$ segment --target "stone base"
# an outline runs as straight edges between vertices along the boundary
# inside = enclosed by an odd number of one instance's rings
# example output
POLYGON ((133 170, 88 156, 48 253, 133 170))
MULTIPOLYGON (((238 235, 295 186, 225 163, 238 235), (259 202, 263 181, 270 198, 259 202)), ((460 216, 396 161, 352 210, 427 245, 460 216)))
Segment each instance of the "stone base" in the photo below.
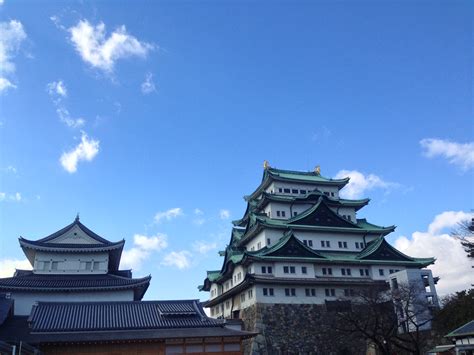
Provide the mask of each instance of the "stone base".
POLYGON ((258 304, 241 311, 240 315, 244 323, 245 330, 260 332, 260 334, 252 339, 244 341, 244 353, 255 355, 284 355, 288 354, 309 355, 359 355, 366 354, 367 348, 365 340, 357 336, 350 336, 340 333, 334 328, 336 314, 326 311, 326 306, 320 305, 294 304, 258 304))

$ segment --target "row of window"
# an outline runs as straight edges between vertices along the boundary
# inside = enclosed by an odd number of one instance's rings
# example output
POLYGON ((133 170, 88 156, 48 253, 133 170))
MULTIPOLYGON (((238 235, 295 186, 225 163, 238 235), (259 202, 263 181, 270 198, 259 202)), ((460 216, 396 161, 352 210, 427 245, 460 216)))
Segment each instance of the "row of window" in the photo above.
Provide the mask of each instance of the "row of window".
MULTIPOLYGON (((49 271, 53 271, 62 270, 64 266, 63 267, 64 262, 62 261, 37 261, 36 268, 38 270, 49 271)), ((82 261, 79 265, 79 270, 84 271, 96 271, 100 270, 100 261, 82 261)))

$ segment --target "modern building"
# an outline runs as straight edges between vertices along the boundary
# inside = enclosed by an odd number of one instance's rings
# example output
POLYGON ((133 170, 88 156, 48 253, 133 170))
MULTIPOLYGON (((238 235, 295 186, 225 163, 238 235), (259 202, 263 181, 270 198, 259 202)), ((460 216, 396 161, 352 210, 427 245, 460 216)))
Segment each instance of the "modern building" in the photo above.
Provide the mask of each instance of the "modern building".
POLYGON ((355 299, 360 290, 375 287, 388 288, 393 274, 401 280, 404 275, 418 275, 417 283, 427 282, 430 288, 426 295, 437 301, 432 273, 426 267, 434 262, 435 258, 416 258, 403 254, 388 243, 385 238, 396 226, 380 226, 358 217, 359 211, 369 203, 369 199, 345 199, 340 196, 340 192, 349 183, 349 178, 333 179, 321 176, 319 167, 310 172, 291 171, 273 168, 265 161, 262 181, 250 195, 244 197, 247 207, 241 219, 234 221, 229 243, 221 254, 223 261, 220 269, 209 271, 200 290, 209 292, 209 299, 206 304, 213 318, 242 318, 248 322, 248 328, 267 332, 263 319, 271 319, 271 308, 275 305, 326 305, 332 301, 355 299))
POLYGON ((32 266, 32 270, 17 270, 13 277, 0 279, 0 353, 49 354, 82 354, 86 353, 105 354, 183 354, 188 353, 241 354, 241 340, 255 335, 255 333, 241 331, 238 323, 226 322, 207 317, 199 300, 141 301, 150 283, 151 276, 133 279, 131 270, 119 270, 120 260, 125 241, 111 242, 99 236, 83 225, 77 216, 74 222, 55 233, 36 241, 19 238, 20 244, 32 266))

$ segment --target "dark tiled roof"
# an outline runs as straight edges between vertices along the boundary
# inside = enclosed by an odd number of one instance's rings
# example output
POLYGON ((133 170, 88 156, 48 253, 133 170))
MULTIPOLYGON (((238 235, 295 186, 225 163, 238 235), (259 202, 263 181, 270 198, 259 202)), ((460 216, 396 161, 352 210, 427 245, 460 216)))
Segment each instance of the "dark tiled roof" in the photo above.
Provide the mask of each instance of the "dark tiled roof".
POLYGON ((6 341, 19 343, 20 341, 32 344, 49 343, 89 343, 126 342, 146 340, 157 340, 177 338, 222 337, 239 337, 248 338, 256 335, 256 333, 230 329, 224 326, 207 327, 144 329, 116 330, 105 330, 95 329, 95 331, 54 333, 31 333, 27 321, 27 317, 22 317, 16 316, 8 319, 4 325, 0 329, 0 339, 6 341))
POLYGON ((474 335, 474 320, 473 320, 469 322, 447 334, 446 337, 462 337, 472 335, 474 335))
POLYGON ((22 269, 21 273, 13 277, 0 279, 0 290, 12 291, 14 290, 37 291, 59 292, 72 290, 76 292, 96 290, 139 289, 135 299, 141 299, 149 284, 151 276, 135 279, 116 275, 111 273, 107 274, 65 275, 39 274, 35 274, 31 271, 27 272, 22 269))
POLYGON ((32 333, 54 332, 124 330, 185 328, 212 327, 222 326, 222 322, 207 317, 204 312, 198 300, 187 300, 183 301, 152 301, 128 302, 40 302, 33 307, 29 320, 32 333))
POLYGON ((25 246, 49 247, 60 248, 94 248, 107 246, 111 247, 115 246, 119 246, 124 244, 124 240, 117 242, 111 242, 95 233, 84 225, 80 221, 77 216, 76 219, 70 224, 56 232, 48 236, 41 239, 35 241, 27 239, 20 237, 20 244, 26 244, 25 246), (66 233, 70 230, 76 226, 80 228, 83 232, 98 244, 86 245, 88 244, 71 244, 51 243, 51 241, 60 236, 66 233))

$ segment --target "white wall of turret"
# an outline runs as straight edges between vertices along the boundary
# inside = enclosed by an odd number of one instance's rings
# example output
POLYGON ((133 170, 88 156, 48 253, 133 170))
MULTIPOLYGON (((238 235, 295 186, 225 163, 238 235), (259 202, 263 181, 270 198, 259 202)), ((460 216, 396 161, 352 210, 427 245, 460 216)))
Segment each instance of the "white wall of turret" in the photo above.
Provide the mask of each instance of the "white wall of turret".
POLYGON ((107 252, 99 253, 51 253, 38 251, 35 255, 34 266, 33 272, 37 274, 105 274, 108 270, 108 260, 109 256, 107 252))
POLYGON ((313 184, 295 183, 291 183, 279 182, 275 181, 268 186, 265 190, 265 192, 273 194, 284 195, 299 196, 303 196, 309 192, 314 191, 316 188, 324 193, 328 196, 337 199, 339 198, 339 191, 338 187, 334 186, 330 186, 313 184))
MULTIPOLYGON (((294 235, 301 241, 311 248, 316 250, 329 251, 346 251, 359 252, 364 248, 366 244, 378 237, 379 236, 369 235, 365 236, 365 241, 363 235, 359 234, 329 233, 309 231, 293 231, 294 235)), ((257 234, 254 238, 248 242, 245 246, 248 251, 255 251, 267 246, 271 246, 277 243, 282 237, 285 231, 274 229, 265 229, 257 234)))

